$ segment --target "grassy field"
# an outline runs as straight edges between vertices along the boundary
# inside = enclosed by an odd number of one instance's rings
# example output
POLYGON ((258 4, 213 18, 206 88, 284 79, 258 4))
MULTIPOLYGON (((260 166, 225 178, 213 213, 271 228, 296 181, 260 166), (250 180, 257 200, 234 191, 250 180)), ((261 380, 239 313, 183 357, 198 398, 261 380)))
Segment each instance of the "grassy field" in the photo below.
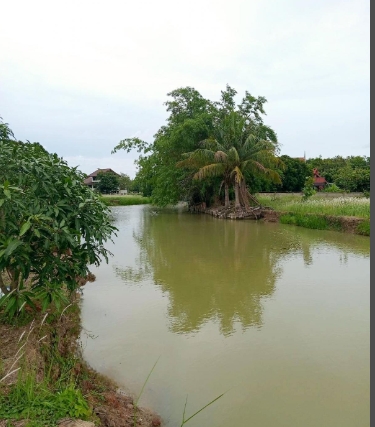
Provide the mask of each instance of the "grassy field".
POLYGON ((313 196, 304 202, 301 195, 288 195, 284 194, 280 196, 276 195, 258 195, 257 198, 263 206, 268 206, 277 211, 282 213, 279 217, 280 223, 295 225, 313 229, 343 231, 368 236, 370 235, 370 199, 363 197, 334 197, 329 196, 325 197, 321 194, 313 196))
POLYGON ((363 197, 351 197, 325 198, 313 196, 307 201, 302 201, 302 197, 294 195, 277 196, 270 196, 258 195, 257 197, 262 205, 271 207, 278 211, 290 212, 301 215, 312 214, 339 216, 350 216, 368 219, 370 218, 370 199, 363 197))
POLYGON ((102 195, 104 196, 100 196, 100 200, 105 204, 108 206, 127 206, 131 205, 150 204, 152 200, 148 197, 144 197, 140 195, 102 195))

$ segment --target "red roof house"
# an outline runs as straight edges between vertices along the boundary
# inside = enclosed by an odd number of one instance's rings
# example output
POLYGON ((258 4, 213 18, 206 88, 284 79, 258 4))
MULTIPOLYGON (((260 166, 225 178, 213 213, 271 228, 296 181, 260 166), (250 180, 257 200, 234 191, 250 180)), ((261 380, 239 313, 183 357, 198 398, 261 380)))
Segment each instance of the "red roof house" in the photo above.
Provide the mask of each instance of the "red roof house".
POLYGON ((120 176, 120 175, 116 173, 116 172, 109 168, 105 168, 107 169, 98 169, 89 175, 87 177, 84 181, 84 184, 88 186, 93 189, 94 189, 100 180, 97 179, 97 175, 100 173, 105 173, 110 172, 118 176, 120 176))
POLYGON ((325 188, 326 185, 328 185, 328 183, 323 176, 322 178, 317 168, 314 168, 313 170, 314 180, 313 184, 315 188, 319 191, 325 188))

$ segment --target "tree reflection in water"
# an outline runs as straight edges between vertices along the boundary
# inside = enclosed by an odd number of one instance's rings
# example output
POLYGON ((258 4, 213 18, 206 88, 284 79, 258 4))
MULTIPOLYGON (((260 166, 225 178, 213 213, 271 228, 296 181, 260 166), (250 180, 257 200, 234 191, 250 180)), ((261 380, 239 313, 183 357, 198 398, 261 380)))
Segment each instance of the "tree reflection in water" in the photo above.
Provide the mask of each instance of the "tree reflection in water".
MULTIPOLYGON (((236 324, 240 324, 243 329, 262 326, 263 301, 274 293, 277 279, 281 273, 281 260, 291 256, 302 257, 306 265, 311 265, 313 261, 312 251, 316 246, 333 244, 327 240, 323 241, 315 231, 288 226, 281 227, 277 225, 242 221, 217 220, 205 215, 198 216, 170 211, 163 211, 157 215, 151 215, 149 210, 145 208, 138 230, 134 231, 133 236, 140 248, 140 255, 137 261, 138 269, 116 267, 116 273, 127 283, 138 283, 148 277, 169 297, 168 315, 170 319, 170 329, 176 333, 189 333, 198 331, 203 324, 210 320, 216 321, 219 325, 221 333, 228 336, 233 332, 236 324), (317 238, 313 238, 315 232, 317 238)), ((346 247, 347 236, 342 240, 336 232, 333 239, 334 244, 352 252, 354 246, 346 247)))

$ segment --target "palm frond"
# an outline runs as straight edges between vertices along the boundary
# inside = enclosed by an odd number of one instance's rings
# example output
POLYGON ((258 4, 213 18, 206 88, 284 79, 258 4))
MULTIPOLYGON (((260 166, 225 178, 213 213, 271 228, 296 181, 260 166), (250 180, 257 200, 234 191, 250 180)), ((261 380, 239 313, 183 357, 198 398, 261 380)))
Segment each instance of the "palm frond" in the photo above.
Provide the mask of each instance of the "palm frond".
POLYGON ((228 159, 230 162, 234 162, 238 163, 240 160, 238 152, 236 148, 235 147, 231 147, 228 151, 228 159))
POLYGON ((228 155, 223 151, 217 151, 216 153, 215 151, 214 157, 215 161, 220 162, 224 162, 228 159, 228 155))
POLYGON ((177 168, 178 167, 195 168, 199 168, 210 163, 214 162, 215 152, 207 149, 198 149, 193 152, 188 153, 184 153, 182 156, 186 158, 176 163, 177 168))
POLYGON ((225 165, 222 163, 213 163, 215 164, 210 164, 203 167, 199 169, 199 171, 195 174, 193 178, 199 180, 203 179, 207 177, 213 177, 220 176, 224 175, 225 169, 225 165))
POLYGON ((243 174, 241 170, 237 165, 231 172, 231 176, 233 180, 234 179, 235 182, 240 183, 244 180, 244 178, 243 174))

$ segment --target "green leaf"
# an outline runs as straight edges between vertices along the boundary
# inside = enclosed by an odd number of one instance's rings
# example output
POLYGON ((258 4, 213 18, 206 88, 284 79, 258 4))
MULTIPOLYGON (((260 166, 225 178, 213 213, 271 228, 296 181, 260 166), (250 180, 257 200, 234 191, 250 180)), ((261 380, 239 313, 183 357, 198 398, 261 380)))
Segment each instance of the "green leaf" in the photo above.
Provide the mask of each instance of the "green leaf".
POLYGON ((11 199, 11 194, 9 190, 5 189, 4 188, 4 193, 7 198, 10 199, 11 199))
POLYGON ((25 222, 21 228, 19 236, 21 237, 22 236, 30 229, 31 225, 32 224, 28 221, 26 222, 25 222))
POLYGON ((16 248, 22 244, 23 243, 19 240, 12 240, 8 245, 4 253, 4 256, 7 257, 13 253, 16 248))

